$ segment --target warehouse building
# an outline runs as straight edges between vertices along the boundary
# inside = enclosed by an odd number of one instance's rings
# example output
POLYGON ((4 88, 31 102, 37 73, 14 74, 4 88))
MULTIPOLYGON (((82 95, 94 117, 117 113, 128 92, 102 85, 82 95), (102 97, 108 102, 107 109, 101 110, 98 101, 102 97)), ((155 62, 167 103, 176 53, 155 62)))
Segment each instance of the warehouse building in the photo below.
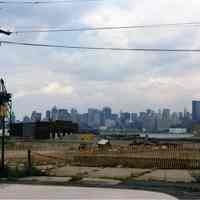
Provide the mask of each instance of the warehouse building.
POLYGON ((42 139, 47 139, 54 138, 58 137, 61 138, 68 134, 72 134, 80 132, 79 131, 79 127, 77 123, 74 123, 70 121, 58 121, 50 122, 40 121, 40 122, 20 123, 16 123, 12 124, 12 128, 10 136, 17 137, 25 138, 42 139))

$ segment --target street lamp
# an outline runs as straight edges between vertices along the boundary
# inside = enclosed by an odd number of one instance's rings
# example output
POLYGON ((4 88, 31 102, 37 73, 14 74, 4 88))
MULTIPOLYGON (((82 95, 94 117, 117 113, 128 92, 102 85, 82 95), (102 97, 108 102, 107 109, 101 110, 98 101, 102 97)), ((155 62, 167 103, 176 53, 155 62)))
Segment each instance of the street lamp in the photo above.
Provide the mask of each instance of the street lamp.
POLYGON ((5 168, 5 118, 8 116, 9 110, 11 103, 11 94, 7 92, 3 79, 0 79, 0 117, 2 124, 2 134, 1 139, 2 137, 1 152, 1 168, 3 172, 5 168))

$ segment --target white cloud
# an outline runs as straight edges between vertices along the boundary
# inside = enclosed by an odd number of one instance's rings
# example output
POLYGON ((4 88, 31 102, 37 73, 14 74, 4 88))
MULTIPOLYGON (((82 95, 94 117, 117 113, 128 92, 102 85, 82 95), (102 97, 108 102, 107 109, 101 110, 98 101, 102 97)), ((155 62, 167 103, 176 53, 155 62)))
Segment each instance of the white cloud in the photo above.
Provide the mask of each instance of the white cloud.
MULTIPOLYGON (((199 67, 200 63, 198 54, 137 53, 100 51, 98 52, 61 49, 3 46, 0 49, 1 69, 1 75, 6 78, 9 90, 16 96, 16 109, 18 113, 30 112, 37 105, 38 109, 57 104, 64 107, 72 105, 78 108, 85 108, 95 106, 111 105, 117 112, 121 109, 133 111, 137 111, 145 109, 150 106, 157 107, 170 106, 176 110, 180 110, 185 106, 190 107, 192 98, 200 97, 198 88, 199 82, 200 71, 199 67)), ((20 10, 7 14, 1 18, 3 24, 8 24, 24 26, 34 26, 47 27, 66 26, 70 27, 71 23, 74 27, 85 26, 114 26, 167 23, 200 21, 199 10, 200 4, 200 0, 192 0, 188 1, 180 0, 158 0, 154 2, 147 0, 137 0, 127 1, 125 0, 119 4, 108 2, 89 7, 84 7, 74 10, 69 8, 48 8, 44 13, 42 9, 20 10), (26 16, 33 16, 31 19, 26 16)), ((94 32, 84 32, 71 34, 67 33, 45 34, 16 35, 10 36, 11 40, 24 41, 94 46, 133 47, 151 47, 155 48, 159 47, 176 48, 200 48, 200 37, 198 28, 169 27, 152 29, 118 31, 114 30, 94 32)), ((1 36, 2 40, 8 38, 1 36)))
POLYGON ((67 95, 72 94, 73 90, 73 88, 74 87, 70 86, 56 82, 55 82, 48 84, 46 87, 42 88, 42 90, 44 93, 56 95, 57 94, 67 95))

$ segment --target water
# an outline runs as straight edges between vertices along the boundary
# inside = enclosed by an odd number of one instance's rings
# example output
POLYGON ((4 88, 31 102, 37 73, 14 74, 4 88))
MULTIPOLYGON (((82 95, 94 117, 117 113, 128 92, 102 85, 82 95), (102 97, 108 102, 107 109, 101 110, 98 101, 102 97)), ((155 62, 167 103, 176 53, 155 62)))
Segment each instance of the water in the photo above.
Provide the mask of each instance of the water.
POLYGON ((148 135, 149 138, 178 138, 176 139, 180 138, 178 139, 183 138, 188 138, 193 137, 193 134, 186 133, 184 134, 172 134, 168 133, 162 134, 164 133, 153 134, 155 133, 146 134, 140 133, 140 136, 145 137, 145 135, 148 135))
POLYGON ((176 139, 185 138, 189 138, 193 137, 193 134, 189 133, 180 134, 164 133, 104 133, 100 135, 105 135, 109 136, 113 135, 114 136, 119 136, 117 135, 124 136, 122 135, 127 136, 141 135, 139 136, 144 137, 145 137, 147 134, 149 138, 171 138, 173 139, 178 138, 176 139))

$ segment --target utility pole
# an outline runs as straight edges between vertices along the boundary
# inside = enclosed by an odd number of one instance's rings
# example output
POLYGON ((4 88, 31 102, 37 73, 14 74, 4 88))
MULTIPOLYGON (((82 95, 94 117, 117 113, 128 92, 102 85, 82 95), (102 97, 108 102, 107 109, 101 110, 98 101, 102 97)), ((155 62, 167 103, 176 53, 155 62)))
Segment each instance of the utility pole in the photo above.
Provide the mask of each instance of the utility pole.
POLYGON ((10 106, 9 106, 11 103, 11 94, 7 92, 3 79, 0 79, 0 118, 2 123, 1 124, 2 129, 1 142, 1 170, 4 171, 5 169, 5 127, 5 120, 8 115, 9 112, 11 112, 11 110, 9 111, 10 106))
POLYGON ((1 152, 1 170, 4 171, 5 167, 5 117, 2 117, 2 132, 1 139, 2 137, 1 152))
MULTIPOLYGON (((5 169, 5 118, 7 117, 8 111, 10 108, 10 113, 12 112, 11 109, 11 94, 7 93, 6 86, 5 88, 4 80, 2 79, 0 79, 0 119, 1 123, 2 131, 1 139, 2 137, 1 144, 1 170, 4 171, 5 169)), ((8 36, 11 35, 12 32, 4 30, 0 28, 0 34, 3 34, 8 36)), ((11 113, 10 115, 10 123, 11 121, 11 113)), ((11 123, 10 125, 10 132, 11 130, 11 123)))

